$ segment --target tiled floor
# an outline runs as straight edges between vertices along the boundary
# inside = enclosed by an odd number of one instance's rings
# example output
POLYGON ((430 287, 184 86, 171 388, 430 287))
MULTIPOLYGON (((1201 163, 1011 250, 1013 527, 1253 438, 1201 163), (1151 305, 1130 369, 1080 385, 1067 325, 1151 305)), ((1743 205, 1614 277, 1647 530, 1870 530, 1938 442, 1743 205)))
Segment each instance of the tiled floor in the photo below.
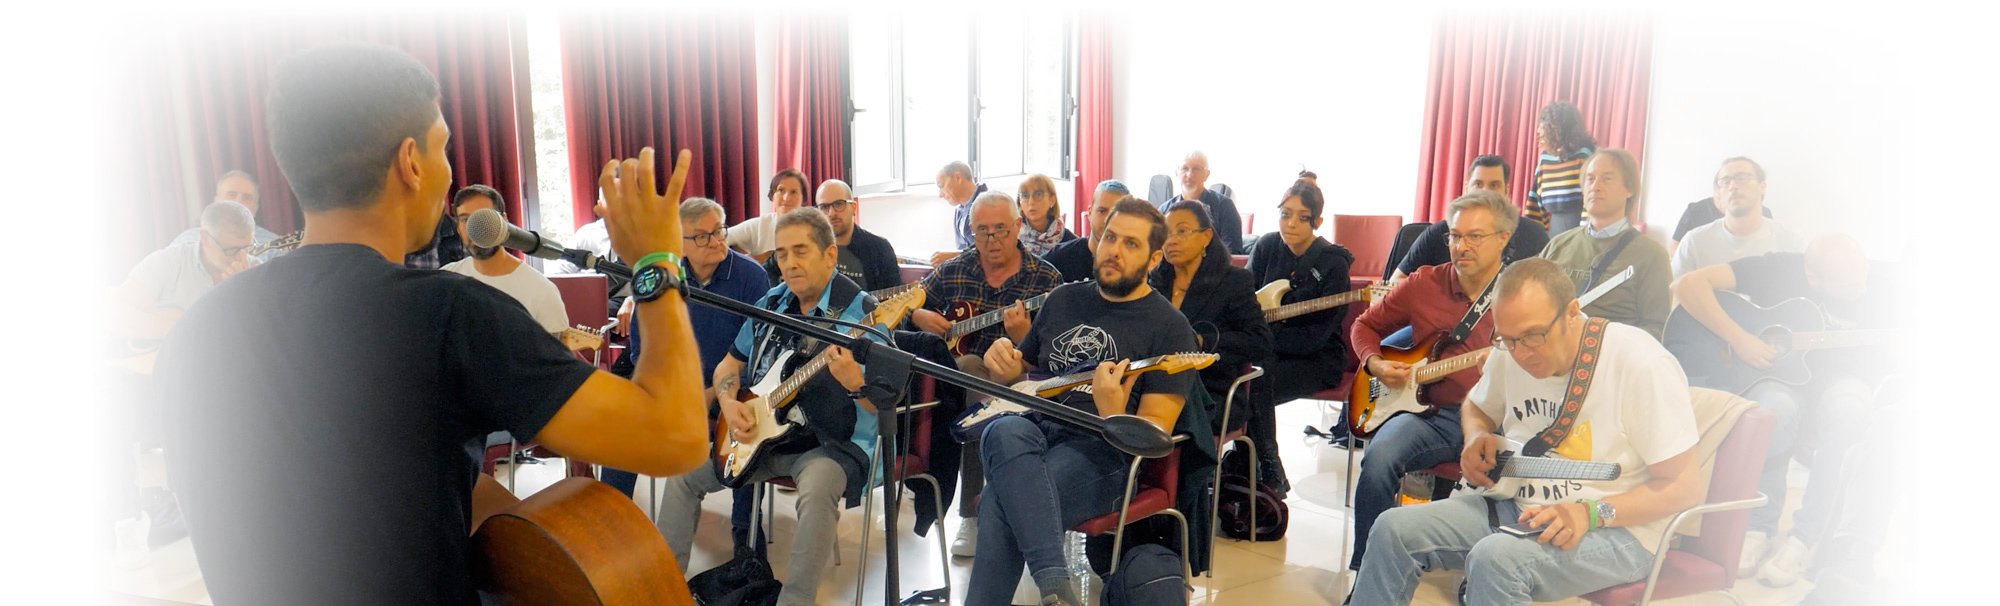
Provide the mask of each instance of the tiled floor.
MULTIPOLYGON (((1335 408, 1320 402, 1300 401, 1280 407, 1280 450, 1295 489, 1287 500, 1292 515, 1287 536, 1281 541, 1260 543, 1220 540, 1216 545, 1214 577, 1196 578, 1192 602, 1200 604, 1233 605, 1294 605, 1338 604, 1350 580, 1344 573, 1342 545, 1352 543, 1342 496, 1347 463, 1345 450, 1328 447, 1302 435, 1306 425, 1327 426, 1335 408)), ((208 603, 188 541, 182 540, 153 551, 151 565, 135 571, 106 569, 110 590, 204 604, 208 603)), ((901 595, 942 584, 936 538, 916 536, 909 528, 913 517, 906 498, 900 518, 901 595)), ((732 549, 728 529, 728 496, 721 492, 707 500, 689 569, 697 572, 725 561, 732 549)), ((839 532, 843 561, 826 575, 818 598, 821 604, 853 604, 861 515, 853 509, 844 514, 839 532)), ((1735 593, 1754 606, 1794 604, 1811 588, 1804 583, 1776 590, 1751 581, 1738 583, 1735 593)), ((781 579, 786 568, 793 524, 790 495, 780 492, 770 555, 781 579)), ((1416 594, 1416 604, 1453 605, 1458 573, 1428 574, 1416 594)), ((862 604, 882 604, 883 553, 878 536, 867 556, 869 578, 862 580, 862 604)), ((560 479, 560 468, 552 464, 525 466, 518 491, 528 494, 560 479)), ((952 559, 949 573, 955 599, 962 596, 972 560, 952 559)), ((1663 606, 1700 606, 1730 603, 1723 597, 1658 601, 1663 606)), ((636 500, 645 509, 651 498, 643 481, 636 500)), ((1793 486, 1803 484, 1803 471, 1794 467, 1793 486)), ((947 519, 947 531, 956 532, 958 520, 947 519)), ((1796 489, 1786 511, 1797 507, 1796 489)), ((1583 604, 1577 599, 1555 604, 1583 604)))

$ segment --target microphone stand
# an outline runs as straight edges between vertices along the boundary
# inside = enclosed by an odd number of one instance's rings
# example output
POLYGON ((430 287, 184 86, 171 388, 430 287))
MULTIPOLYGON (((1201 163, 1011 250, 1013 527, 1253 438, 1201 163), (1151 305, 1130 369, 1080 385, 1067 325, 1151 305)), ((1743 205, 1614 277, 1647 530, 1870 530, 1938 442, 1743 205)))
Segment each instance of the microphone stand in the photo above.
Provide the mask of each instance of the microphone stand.
MULTIPOLYGON (((912 371, 991 397, 1022 403, 1047 417, 1097 432, 1120 451, 1152 459, 1169 454, 1174 446, 1169 434, 1142 418, 1130 414, 1101 417, 940 365, 894 348, 893 344, 878 344, 866 338, 846 335, 788 314, 776 312, 701 289, 688 287, 681 290, 685 299, 772 325, 785 331, 851 349, 857 363, 863 364, 867 383, 895 395, 887 405, 878 405, 878 439, 893 439, 897 434, 897 407, 912 371)), ((887 606, 898 606, 898 547, 895 540, 884 540, 886 572, 884 598, 887 606)), ((883 482, 884 531, 892 537, 899 508, 900 483, 883 482)), ((629 267, 584 253, 586 258, 579 265, 629 281, 632 273, 629 267)), ((885 479, 892 476, 893 449, 881 462, 885 479)))

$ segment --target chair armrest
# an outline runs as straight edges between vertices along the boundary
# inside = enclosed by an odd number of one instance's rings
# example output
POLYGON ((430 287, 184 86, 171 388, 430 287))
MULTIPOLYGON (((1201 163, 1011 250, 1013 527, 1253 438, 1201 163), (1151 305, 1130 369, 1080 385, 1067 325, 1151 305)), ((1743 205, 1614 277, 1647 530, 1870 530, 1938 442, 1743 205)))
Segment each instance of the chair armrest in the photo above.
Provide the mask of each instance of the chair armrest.
POLYGON ((1644 580, 1645 586, 1640 602, 1642 604, 1649 603, 1659 574, 1669 552, 1668 542, 1677 531, 1679 526, 1692 516, 1708 513, 1724 511, 1756 508, 1768 503, 1768 497, 1760 492, 1753 498, 1740 500, 1701 504, 1676 514, 1663 530, 1658 544, 1660 548, 1655 551, 1649 574, 1644 580))
POLYGON ((900 415, 919 411, 935 407, 940 405, 941 401, 934 400, 932 401, 913 404, 896 408, 897 415, 900 415))

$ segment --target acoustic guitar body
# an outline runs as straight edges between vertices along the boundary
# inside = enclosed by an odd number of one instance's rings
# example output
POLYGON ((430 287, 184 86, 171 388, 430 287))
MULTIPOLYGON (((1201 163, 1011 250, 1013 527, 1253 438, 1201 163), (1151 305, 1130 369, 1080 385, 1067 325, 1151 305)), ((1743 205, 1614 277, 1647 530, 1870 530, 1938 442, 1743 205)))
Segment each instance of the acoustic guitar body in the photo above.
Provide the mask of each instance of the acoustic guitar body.
POLYGON ((694 601, 676 561, 658 530, 631 500, 609 486, 588 478, 567 478, 486 519, 472 536, 479 552, 480 590, 501 603, 538 606, 605 605, 694 605, 694 601))
MULTIPOLYGON (((1423 393, 1425 386, 1412 381, 1401 389, 1388 388, 1368 372, 1364 364, 1356 373, 1345 414, 1350 433, 1358 437, 1370 437, 1394 415, 1405 412, 1426 415, 1435 412, 1435 407, 1429 405, 1423 393)), ((1409 350, 1383 346, 1380 355, 1385 360, 1405 363, 1415 367, 1435 358, 1432 351, 1446 336, 1440 333, 1415 344, 1409 350)))
POLYGON ((1806 352, 1793 350, 1791 335, 1795 332, 1816 332, 1828 329, 1825 317, 1817 305, 1803 299, 1792 299, 1767 308, 1761 307, 1734 293, 1718 292, 1716 298, 1723 311, 1741 327, 1778 351, 1769 369, 1758 369, 1742 362, 1734 355, 1727 342, 1705 327, 1682 307, 1675 307, 1663 330, 1662 345, 1678 359, 1692 386, 1714 389, 1741 395, 1758 383, 1768 380, 1796 386, 1807 384, 1812 375, 1805 358, 1806 352))

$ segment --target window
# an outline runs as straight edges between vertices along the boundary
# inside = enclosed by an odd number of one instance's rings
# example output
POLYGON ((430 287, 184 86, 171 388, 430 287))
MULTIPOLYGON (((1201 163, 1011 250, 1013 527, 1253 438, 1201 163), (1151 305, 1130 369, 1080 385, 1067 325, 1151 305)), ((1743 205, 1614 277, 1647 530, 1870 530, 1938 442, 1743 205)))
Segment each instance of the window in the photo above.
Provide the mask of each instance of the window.
POLYGON ((527 16, 528 46, 535 166, 537 182, 523 185, 535 188, 538 194, 538 225, 527 227, 564 242, 570 242, 574 232, 571 183, 563 99, 561 67, 560 23, 554 8, 530 10, 527 16))
POLYGON ((979 180, 1040 173, 1059 179, 1070 178, 1073 32, 1071 19, 1030 13, 1022 9, 979 11, 929 9, 904 12, 856 11, 849 19, 850 94, 853 105, 853 175, 858 194, 898 191, 934 183, 938 169, 951 161, 968 161, 979 180))

